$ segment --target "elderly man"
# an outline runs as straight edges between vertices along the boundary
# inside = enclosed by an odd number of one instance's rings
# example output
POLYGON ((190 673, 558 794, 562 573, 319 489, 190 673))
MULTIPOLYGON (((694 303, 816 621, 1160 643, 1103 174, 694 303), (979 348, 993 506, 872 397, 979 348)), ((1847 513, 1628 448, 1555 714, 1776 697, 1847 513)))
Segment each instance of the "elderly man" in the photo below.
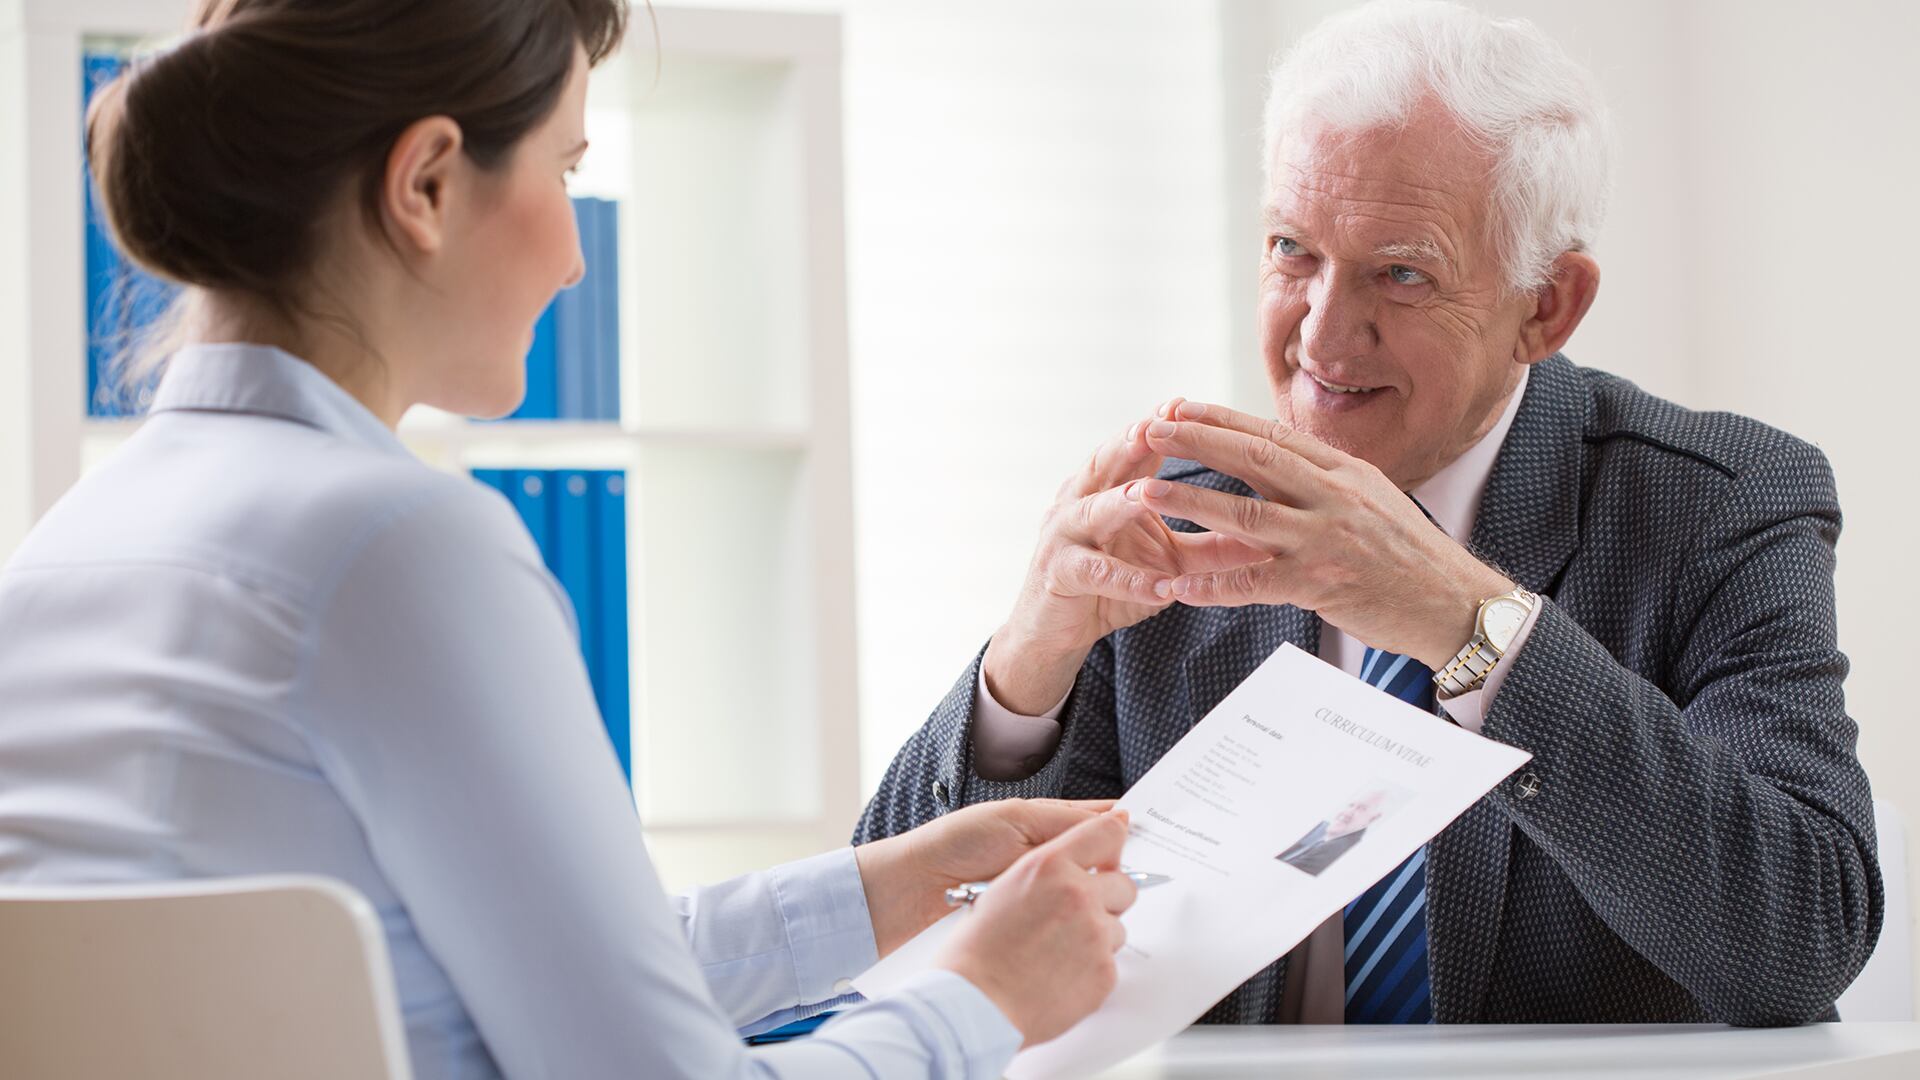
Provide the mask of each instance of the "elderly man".
POLYGON ((1259 312, 1277 420, 1176 399, 1102 448, 1062 489, 1010 618, 893 764, 857 831, 860 840, 898 832, 958 805, 1015 795, 1114 796, 1125 790, 1280 643, 1290 642, 1486 737, 1530 750, 1534 759, 1329 924, 1207 1014, 1216 1022, 1804 1022, 1823 1019, 1872 951, 1882 914, 1869 793, 1844 705, 1831 576, 1840 515, 1829 465, 1814 447, 1743 417, 1689 412, 1559 355, 1594 299, 1600 274, 1590 251, 1607 191, 1605 119, 1588 76, 1532 27, 1443 4, 1378 4, 1332 19, 1307 36, 1275 70, 1268 108, 1268 175, 1259 312))

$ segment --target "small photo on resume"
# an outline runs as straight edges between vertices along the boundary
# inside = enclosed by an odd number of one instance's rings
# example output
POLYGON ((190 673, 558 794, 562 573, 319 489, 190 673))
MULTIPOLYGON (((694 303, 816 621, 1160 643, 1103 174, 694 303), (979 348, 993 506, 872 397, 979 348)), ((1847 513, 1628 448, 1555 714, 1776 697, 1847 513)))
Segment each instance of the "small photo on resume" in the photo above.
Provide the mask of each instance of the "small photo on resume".
POLYGON ((1308 874, 1317 876, 1362 842, 1369 827, 1409 800, 1412 792, 1384 782, 1375 782, 1357 791, 1305 834, 1277 855, 1276 859, 1308 874))

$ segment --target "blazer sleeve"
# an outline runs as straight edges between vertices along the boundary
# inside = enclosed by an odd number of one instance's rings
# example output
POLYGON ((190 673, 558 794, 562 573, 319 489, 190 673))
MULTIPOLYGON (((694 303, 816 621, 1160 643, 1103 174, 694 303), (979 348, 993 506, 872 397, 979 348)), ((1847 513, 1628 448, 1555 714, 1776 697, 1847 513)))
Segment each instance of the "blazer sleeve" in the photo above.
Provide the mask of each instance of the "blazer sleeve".
POLYGON ((1062 736, 1050 759, 1033 762, 1034 774, 1016 781, 990 781, 976 774, 972 760, 971 727, 984 652, 983 647, 924 724, 900 749, 856 827, 853 842, 857 844, 904 832, 961 806, 1007 798, 1109 798, 1124 793, 1118 745, 1114 687, 1114 653, 1110 636, 1097 643, 1082 667, 1060 718, 1062 736))
POLYGON ((1666 692, 1629 669, 1549 600, 1487 716, 1484 735, 1532 751, 1537 794, 1504 783, 1492 794, 1527 836, 1555 859, 1593 909, 1618 935, 1687 990, 1718 1020, 1747 1026, 1799 1023, 1821 1019, 1863 966, 1880 933, 1882 902, 1870 791, 1856 754, 1857 726, 1845 711, 1841 685, 1849 664, 1837 647, 1833 573, 1840 516, 1831 470, 1817 449, 1797 444, 1729 482, 1678 579, 1666 692))

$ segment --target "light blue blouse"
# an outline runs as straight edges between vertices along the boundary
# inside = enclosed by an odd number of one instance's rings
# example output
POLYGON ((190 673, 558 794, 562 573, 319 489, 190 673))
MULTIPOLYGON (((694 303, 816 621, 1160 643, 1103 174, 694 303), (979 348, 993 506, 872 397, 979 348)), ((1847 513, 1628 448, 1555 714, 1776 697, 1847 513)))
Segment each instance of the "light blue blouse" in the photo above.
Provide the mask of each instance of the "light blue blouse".
POLYGON ((650 864, 630 798, 597 716, 567 602, 510 505, 477 482, 424 466, 365 408, 309 364, 271 347, 194 346, 173 357, 147 421, 119 452, 54 506, 0 574, 0 881, 131 882, 292 871, 328 874, 359 888, 382 914, 417 1077, 997 1077, 1021 1036, 977 988, 952 973, 931 974, 900 995, 851 1010, 806 1040, 749 1053, 734 1028, 809 1013, 876 957, 870 919, 850 848, 669 899, 650 864))

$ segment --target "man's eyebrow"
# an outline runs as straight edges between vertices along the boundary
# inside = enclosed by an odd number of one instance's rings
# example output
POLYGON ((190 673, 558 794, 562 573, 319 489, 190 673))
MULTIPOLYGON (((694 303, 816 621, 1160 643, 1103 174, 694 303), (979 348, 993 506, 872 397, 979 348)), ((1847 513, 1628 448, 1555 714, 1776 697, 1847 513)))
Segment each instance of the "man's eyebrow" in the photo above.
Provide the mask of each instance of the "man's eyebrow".
POLYGON ((1296 224, 1288 220, 1277 208, 1269 206, 1264 209, 1262 213, 1263 224, 1266 229, 1297 239, 1305 236, 1305 230, 1296 224))
MULTIPOLYGON (((1377 258, 1410 262, 1421 262, 1451 268, 1453 263, 1438 243, 1429 239, 1387 242, 1375 247, 1372 254, 1377 258)), ((1261 213, 1265 230, 1296 240, 1311 239, 1303 227, 1289 220, 1279 208, 1268 205, 1261 213)))
POLYGON ((1387 243, 1377 246, 1372 253, 1379 258, 1415 262, 1426 262, 1450 267, 1451 262, 1437 243, 1425 239, 1387 243))

